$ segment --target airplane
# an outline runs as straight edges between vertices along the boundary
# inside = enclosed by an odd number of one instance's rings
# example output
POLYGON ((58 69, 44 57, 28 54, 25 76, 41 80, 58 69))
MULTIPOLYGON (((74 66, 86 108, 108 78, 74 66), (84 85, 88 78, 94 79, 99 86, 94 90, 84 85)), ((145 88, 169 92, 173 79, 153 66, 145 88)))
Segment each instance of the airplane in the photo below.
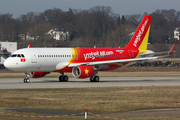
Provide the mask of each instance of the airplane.
POLYGON ((147 50, 147 47, 149 35, 151 20, 151 16, 144 16, 142 20, 135 33, 130 41, 125 47, 121 48, 95 48, 97 47, 91 48, 32 48, 30 44, 27 48, 20 49, 12 53, 11 57, 7 58, 4 63, 4 65, 7 69, 15 71, 20 71, 25 72, 26 76, 23 81, 25 83, 29 83, 31 78, 38 78, 43 77, 48 74, 52 72, 58 72, 62 74, 58 77, 60 82, 67 82, 69 78, 64 73, 68 72, 72 72, 73 76, 81 79, 86 78, 90 78, 90 82, 99 82, 100 78, 96 74, 100 71, 105 71, 112 70, 129 66, 137 62, 155 59, 168 56, 172 54, 177 43, 176 41, 169 51, 156 53, 150 50, 147 50), (166 54, 161 56, 156 56, 162 54, 166 54))

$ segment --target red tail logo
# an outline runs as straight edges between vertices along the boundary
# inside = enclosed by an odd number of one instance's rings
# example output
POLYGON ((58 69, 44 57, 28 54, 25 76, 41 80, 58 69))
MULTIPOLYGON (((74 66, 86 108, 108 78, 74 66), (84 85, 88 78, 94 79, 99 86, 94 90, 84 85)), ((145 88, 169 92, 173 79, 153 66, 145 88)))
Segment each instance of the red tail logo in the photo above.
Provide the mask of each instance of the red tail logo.
POLYGON ((137 43, 141 40, 141 36, 143 33, 148 21, 148 18, 146 18, 146 20, 144 24, 142 26, 138 33, 138 35, 137 35, 133 45, 136 47, 137 47, 137 43))
POLYGON ((141 47, 141 49, 145 49, 146 51, 149 34, 149 32, 151 21, 151 16, 144 16, 143 20, 142 21, 136 31, 134 35, 131 40, 126 47, 128 49, 139 49, 140 45, 141 47))

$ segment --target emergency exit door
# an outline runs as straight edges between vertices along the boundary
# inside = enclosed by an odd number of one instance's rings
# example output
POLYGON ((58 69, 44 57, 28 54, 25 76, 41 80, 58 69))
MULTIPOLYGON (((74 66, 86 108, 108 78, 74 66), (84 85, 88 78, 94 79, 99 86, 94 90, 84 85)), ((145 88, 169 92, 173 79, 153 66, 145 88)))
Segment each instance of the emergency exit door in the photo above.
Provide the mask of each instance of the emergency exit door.
POLYGON ((31 63, 37 63, 37 57, 35 53, 35 51, 31 50, 30 49, 31 59, 31 63))

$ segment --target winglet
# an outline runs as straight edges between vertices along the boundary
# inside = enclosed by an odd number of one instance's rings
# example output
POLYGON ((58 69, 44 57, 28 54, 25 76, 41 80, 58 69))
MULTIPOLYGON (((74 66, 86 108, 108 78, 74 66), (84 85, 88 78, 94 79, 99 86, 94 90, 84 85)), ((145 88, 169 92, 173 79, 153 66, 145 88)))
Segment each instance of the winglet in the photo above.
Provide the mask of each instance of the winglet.
POLYGON ((173 46, 171 48, 168 53, 168 55, 171 55, 173 52, 177 43, 176 41, 173 46))
POLYGON ((31 48, 31 44, 29 44, 27 48, 31 48))

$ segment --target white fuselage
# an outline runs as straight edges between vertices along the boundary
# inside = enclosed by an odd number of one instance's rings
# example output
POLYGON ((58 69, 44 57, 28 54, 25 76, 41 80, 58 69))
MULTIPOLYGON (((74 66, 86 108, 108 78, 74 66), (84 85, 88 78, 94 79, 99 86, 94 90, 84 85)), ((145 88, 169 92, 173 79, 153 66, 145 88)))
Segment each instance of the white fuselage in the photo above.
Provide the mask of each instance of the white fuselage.
POLYGON ((10 57, 6 60, 4 64, 5 64, 6 68, 7 68, 14 71, 52 71, 56 70, 61 69, 68 65, 68 63, 70 60, 73 53, 72 49, 70 48, 47 48, 49 49, 43 48, 26 48, 24 49, 20 49, 11 54, 13 55, 24 55, 24 58, 21 56, 22 57, 15 56, 17 57, 10 57), (20 59, 25 59, 25 61, 23 61, 20 59))

